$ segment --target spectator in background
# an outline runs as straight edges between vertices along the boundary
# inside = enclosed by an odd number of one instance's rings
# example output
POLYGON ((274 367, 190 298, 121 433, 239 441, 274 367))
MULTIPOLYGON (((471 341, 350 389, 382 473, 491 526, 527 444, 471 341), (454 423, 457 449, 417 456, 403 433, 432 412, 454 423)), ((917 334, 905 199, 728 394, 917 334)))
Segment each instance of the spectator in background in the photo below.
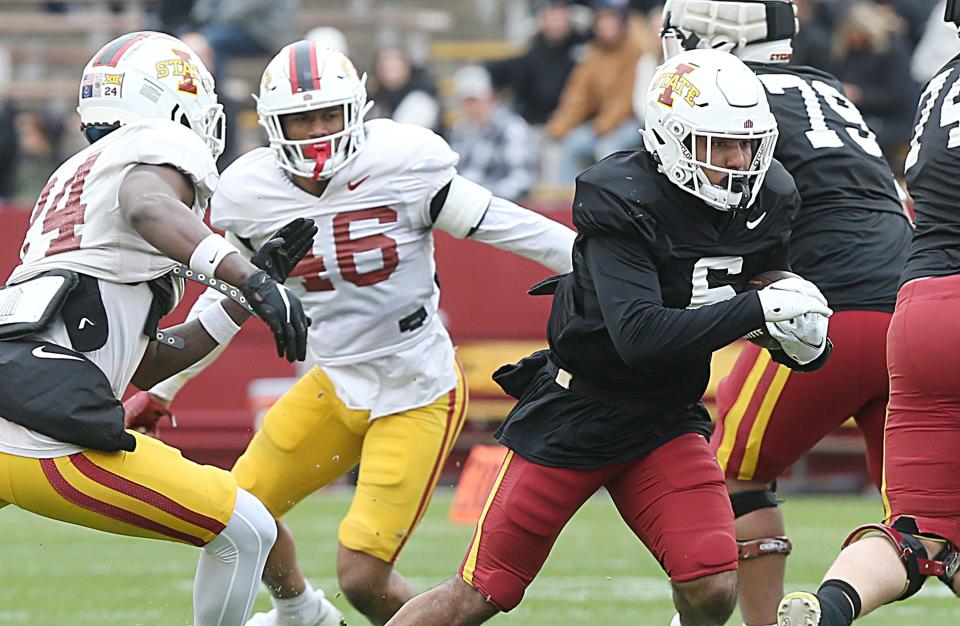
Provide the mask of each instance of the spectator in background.
MULTIPOLYGON (((887 6, 900 16, 904 21, 904 33, 907 37, 909 49, 914 49, 919 42, 922 36, 931 12, 938 0, 872 0, 876 3, 887 6)), ((942 9, 937 16, 943 26, 942 17, 944 13, 942 9)))
POLYGON ((595 0, 590 4, 594 10, 593 38, 582 61, 576 65, 563 90, 559 106, 546 124, 546 132, 549 137, 563 142, 563 160, 558 183, 570 185, 583 167, 596 161, 615 151, 637 147, 640 143, 639 122, 634 116, 632 99, 637 63, 643 52, 642 36, 629 24, 629 5, 627 0, 595 0))
POLYGON ((953 25, 943 21, 945 10, 945 0, 940 0, 936 6, 932 9, 921 39, 913 54, 911 62, 911 75, 918 84, 923 84, 930 80, 947 61, 960 52, 960 40, 957 35, 957 28, 953 25))
POLYGON ((489 73, 482 66, 466 66, 454 73, 454 95, 460 108, 460 115, 450 132, 450 147, 461 156, 457 167, 462 176, 491 190, 494 195, 516 201, 527 196, 535 182, 536 168, 535 145, 529 127, 522 117, 497 102, 489 73))
POLYGON ((349 47, 345 36, 342 31, 334 27, 326 26, 320 26, 314 28, 307 33, 304 39, 315 42, 320 46, 340 51, 345 55, 349 56, 349 47))
MULTIPOLYGON (((222 86, 218 91, 218 101, 223 106, 225 117, 224 150, 217 159, 217 163, 220 168, 224 168, 239 156, 240 152, 237 145, 237 117, 243 105, 238 99, 230 96, 229 81, 224 80, 220 82, 222 86)), ((188 32, 178 35, 180 39, 192 49, 208 68, 215 67, 217 62, 216 52, 208 39, 201 32, 188 32)), ((250 93, 244 86, 245 93, 250 93)))
POLYGON ((373 87, 371 98, 374 103, 370 118, 389 118, 401 123, 413 124, 440 132, 442 130, 441 109, 434 81, 424 69, 415 67, 406 51, 399 47, 384 47, 377 53, 374 65, 373 87))
POLYGON ((646 106, 646 93, 648 85, 658 67, 663 61, 663 53, 660 41, 660 32, 662 28, 662 13, 660 8, 653 8, 647 14, 646 19, 642 21, 638 20, 638 27, 644 40, 643 52, 637 62, 635 80, 632 99, 634 113, 641 127, 645 126, 646 106))
POLYGON ((62 123, 58 118, 27 110, 16 115, 15 125, 18 138, 19 149, 16 160, 14 201, 21 206, 32 206, 49 178, 61 163, 58 147, 59 138, 62 133, 62 123))
POLYGON ((540 159, 539 180, 553 183, 559 182, 562 159, 561 143, 549 139, 544 132, 544 126, 557 107, 565 84, 583 50, 588 35, 574 27, 569 0, 534 0, 530 5, 536 17, 537 30, 527 50, 519 56, 489 63, 487 68, 497 89, 508 88, 512 96, 513 107, 531 126, 531 130, 538 144, 540 159))
POLYGON ((843 83, 848 98, 860 109, 867 124, 876 133, 878 142, 895 173, 902 174, 902 161, 911 133, 913 120, 912 111, 918 95, 918 87, 911 77, 910 68, 911 51, 905 35, 905 24, 890 6, 876 4, 868 0, 857 0, 851 4, 834 33, 832 45, 834 75, 843 83))
POLYGON ((535 0, 532 4, 536 17, 538 29, 528 49, 520 56, 490 63, 486 65, 496 89, 508 88, 512 91, 514 108, 530 125, 543 126, 557 107, 564 86, 577 61, 577 52, 587 40, 586 35, 573 29, 569 0, 535 0))
POLYGON ((154 29, 174 36, 193 30, 194 26, 190 18, 195 0, 165 0, 150 7, 150 17, 154 29))
POLYGON ((805 65, 828 71, 833 67, 830 53, 834 16, 828 7, 814 0, 794 0, 799 24, 799 28, 793 40, 793 56, 792 63, 796 65, 805 65))
POLYGON ((208 41, 213 50, 216 66, 210 68, 217 80, 221 81, 231 58, 273 54, 298 34, 296 21, 301 7, 301 0, 274 0, 270 3, 259 0, 195 0, 191 17, 198 30, 208 41))

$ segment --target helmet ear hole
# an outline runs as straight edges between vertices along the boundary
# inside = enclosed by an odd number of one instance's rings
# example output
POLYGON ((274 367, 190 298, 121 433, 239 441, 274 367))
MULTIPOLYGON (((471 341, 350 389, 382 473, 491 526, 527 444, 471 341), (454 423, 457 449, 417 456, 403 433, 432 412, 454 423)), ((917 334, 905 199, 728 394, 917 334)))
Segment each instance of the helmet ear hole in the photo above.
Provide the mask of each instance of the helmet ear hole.
POLYGON ((677 120, 671 120, 666 123, 666 128, 670 133, 679 138, 684 136, 685 130, 682 124, 677 120))

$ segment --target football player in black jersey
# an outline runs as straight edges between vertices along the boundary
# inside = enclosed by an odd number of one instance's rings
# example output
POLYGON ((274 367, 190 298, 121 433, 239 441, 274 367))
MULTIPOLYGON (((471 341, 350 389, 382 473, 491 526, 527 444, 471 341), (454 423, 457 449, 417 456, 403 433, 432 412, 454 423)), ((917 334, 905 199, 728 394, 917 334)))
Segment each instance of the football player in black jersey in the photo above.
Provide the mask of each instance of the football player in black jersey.
POLYGON ((748 280, 764 270, 789 269, 787 243, 799 196, 790 175, 772 157, 778 131, 759 80, 740 60, 724 52, 697 50, 676 56, 658 69, 647 92, 648 128, 643 132, 645 149, 611 155, 579 176, 572 215, 579 232, 574 248, 573 271, 540 288, 555 293, 548 328, 550 349, 498 370, 494 378, 519 401, 496 434, 509 449, 457 577, 411 601, 388 623, 392 625, 475 625, 517 605, 544 562, 566 522, 593 493, 605 486, 626 523, 656 557, 672 581, 676 607, 675 626, 715 626, 725 623, 735 606, 738 564, 731 509, 722 474, 706 442, 712 425, 701 401, 709 377, 711 352, 761 328, 781 342, 773 357, 793 368, 814 369, 826 362, 830 345, 826 337, 828 309, 817 287, 800 277, 778 281, 761 290, 742 292, 748 280))
MULTIPOLYGON (((915 119, 914 134, 905 163, 907 186, 915 201, 916 229, 899 290, 887 342, 890 389, 889 409, 884 434, 883 523, 862 526, 852 532, 816 594, 795 592, 785 595, 778 610, 779 626, 846 626, 881 605, 910 597, 920 589, 928 576, 938 576, 957 595, 960 535, 960 387, 956 384, 960 365, 960 325, 956 319, 960 296, 960 209, 953 191, 960 169, 960 55, 949 61, 923 89, 915 119)), ((947 2, 947 22, 960 23, 960 2, 947 2)))
POLYGON ((760 77, 781 132, 774 155, 794 177, 803 203, 792 225, 790 262, 795 271, 821 288, 835 314, 830 321, 830 336, 836 348, 828 366, 809 376, 799 376, 774 361, 756 345, 746 345, 729 375, 719 385, 717 396, 718 421, 711 443, 726 477, 735 515, 740 558, 740 609, 746 626, 772 625, 783 590, 785 560, 792 549, 774 491, 776 479, 813 446, 853 416, 864 437, 869 474, 879 489, 882 466, 883 428, 888 392, 885 345, 899 279, 908 250, 912 230, 898 196, 894 177, 872 133, 836 78, 817 69, 789 64, 796 24, 791 0, 759 2, 716 0, 667 0, 664 9, 664 52, 674 40, 681 46, 728 50, 743 60, 760 77))

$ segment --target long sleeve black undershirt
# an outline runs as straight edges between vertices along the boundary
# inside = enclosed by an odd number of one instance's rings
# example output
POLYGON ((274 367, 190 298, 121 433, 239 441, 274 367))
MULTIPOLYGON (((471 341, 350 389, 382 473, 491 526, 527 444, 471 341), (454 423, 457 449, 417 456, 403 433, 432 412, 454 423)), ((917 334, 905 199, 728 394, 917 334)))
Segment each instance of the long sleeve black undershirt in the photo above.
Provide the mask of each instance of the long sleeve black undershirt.
POLYGON ((583 259, 592 278, 605 326, 618 353, 628 366, 637 367, 677 360, 716 350, 762 326, 764 322, 761 304, 755 292, 741 293, 727 300, 695 309, 667 308, 663 303, 657 269, 653 259, 635 240, 610 236, 591 236, 582 243, 583 259))

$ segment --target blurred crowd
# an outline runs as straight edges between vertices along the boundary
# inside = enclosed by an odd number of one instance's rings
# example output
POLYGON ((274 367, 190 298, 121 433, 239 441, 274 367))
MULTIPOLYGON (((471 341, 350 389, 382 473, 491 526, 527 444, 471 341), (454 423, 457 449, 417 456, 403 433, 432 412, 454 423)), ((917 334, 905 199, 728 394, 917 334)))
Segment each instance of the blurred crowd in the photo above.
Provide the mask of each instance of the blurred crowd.
MULTIPOLYGON (((369 96, 376 104, 370 115, 428 127, 444 136, 461 156, 459 171, 504 197, 520 201, 545 191, 570 188, 578 171, 613 151, 638 147, 644 117, 642 92, 662 57, 658 38, 661 0, 533 0, 521 26, 530 35, 517 56, 462 66, 445 76, 434 76, 428 63, 417 63, 402 44, 381 47, 367 69, 369 96)), ((920 86, 960 49, 956 32, 942 22, 944 0, 796 0, 801 27, 795 42, 794 63, 821 68, 838 77, 874 132, 894 171, 901 172, 920 86)), ((233 133, 239 113, 254 108, 248 85, 237 89, 226 88, 232 61, 246 56, 267 59, 286 43, 304 36, 349 53, 347 36, 332 27, 301 33, 297 21, 301 0, 232 0, 165 0, 153 12, 151 28, 180 36, 202 56, 215 74, 228 117, 228 147, 219 165, 224 166, 250 146, 233 133)), ((0 102, 0 199, 30 206, 53 169, 79 145, 76 117, 38 110, 20 110, 11 102, 0 102)), ((50 3, 49 10, 64 10, 63 3, 50 3)))

